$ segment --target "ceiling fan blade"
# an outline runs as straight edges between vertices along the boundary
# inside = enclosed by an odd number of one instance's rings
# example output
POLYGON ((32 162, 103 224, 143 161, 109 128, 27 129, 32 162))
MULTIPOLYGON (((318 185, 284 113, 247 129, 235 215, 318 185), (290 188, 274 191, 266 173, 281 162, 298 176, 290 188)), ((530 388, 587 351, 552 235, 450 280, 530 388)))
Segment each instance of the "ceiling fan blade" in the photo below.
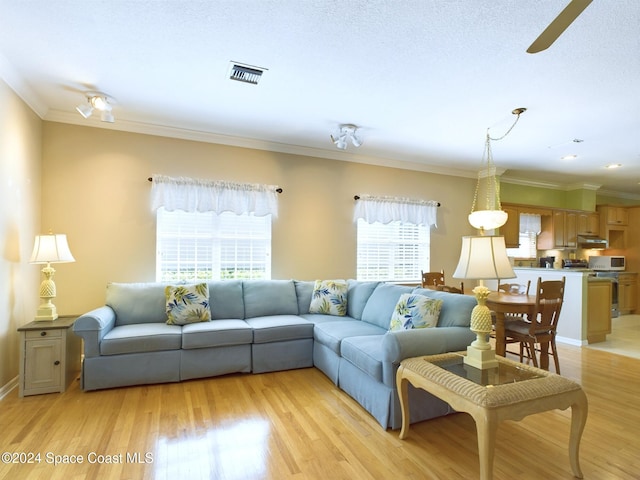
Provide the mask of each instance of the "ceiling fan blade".
POLYGON ((530 46, 527 50, 527 53, 537 53, 546 49, 552 45, 557 39, 571 24, 590 4, 593 0, 572 0, 565 8, 551 23, 530 46))

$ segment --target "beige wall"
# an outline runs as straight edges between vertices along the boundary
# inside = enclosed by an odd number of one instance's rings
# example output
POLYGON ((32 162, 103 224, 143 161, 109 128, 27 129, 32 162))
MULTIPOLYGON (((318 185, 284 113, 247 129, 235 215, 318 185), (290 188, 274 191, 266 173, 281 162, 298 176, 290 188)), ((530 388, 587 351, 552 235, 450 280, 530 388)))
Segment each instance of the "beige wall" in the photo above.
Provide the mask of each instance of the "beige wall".
POLYGON ((476 180, 353 163, 92 128, 45 122, 43 140, 43 186, 42 226, 58 233, 66 233, 77 263, 57 265, 58 311, 65 314, 82 313, 103 304, 106 283, 112 281, 155 281, 155 218, 149 207, 150 184, 146 179, 154 173, 278 185, 285 191, 279 196, 279 217, 273 224, 272 278, 355 278, 356 229, 352 219, 355 194, 398 195, 437 200, 442 204, 438 212, 438 228, 432 230, 432 268, 445 268, 449 280, 457 263, 462 236, 474 233, 466 221, 476 180))
POLYGON ((41 135, 42 123, 33 111, 0 79, 0 308, 0 398, 19 373, 19 339, 17 328, 31 321, 38 304, 39 267, 28 263, 35 235, 39 231, 41 135))

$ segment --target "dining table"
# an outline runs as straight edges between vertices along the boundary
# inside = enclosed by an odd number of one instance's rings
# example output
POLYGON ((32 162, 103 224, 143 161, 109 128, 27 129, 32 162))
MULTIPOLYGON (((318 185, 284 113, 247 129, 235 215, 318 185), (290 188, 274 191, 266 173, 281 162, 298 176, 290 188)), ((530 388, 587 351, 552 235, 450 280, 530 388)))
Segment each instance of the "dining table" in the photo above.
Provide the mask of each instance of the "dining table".
MULTIPOLYGON (((496 354, 504 357, 506 353, 505 318, 505 314, 524 314, 532 316, 536 302, 536 295, 526 294, 517 294, 500 291, 490 293, 486 301, 486 305, 491 311, 495 312, 495 348, 496 354)), ((540 368, 548 370, 549 368, 548 341, 540 344, 540 368)))

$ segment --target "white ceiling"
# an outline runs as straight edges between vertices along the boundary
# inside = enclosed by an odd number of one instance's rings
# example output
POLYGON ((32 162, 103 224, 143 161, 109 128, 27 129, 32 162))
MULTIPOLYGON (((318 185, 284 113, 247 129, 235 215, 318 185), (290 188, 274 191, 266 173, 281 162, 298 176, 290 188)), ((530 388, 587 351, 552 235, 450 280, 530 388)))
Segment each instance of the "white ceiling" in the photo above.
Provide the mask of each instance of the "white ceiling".
POLYGON ((188 1, 166 0, 0 0, 0 74, 44 119, 362 162, 473 176, 480 164, 487 127, 493 137, 502 136, 515 118, 510 112, 516 107, 528 108, 510 135, 493 145, 494 162, 509 180, 569 189, 581 185, 640 199, 640 8, 638 0, 595 0, 548 50, 532 55, 524 51, 565 6, 569 0, 226 0, 188 1), (101 123, 95 115, 86 121, 74 110, 89 89, 102 91, 114 98, 115 124, 101 123), (339 152, 328 137, 341 122, 359 125, 364 146, 339 152), (231 60, 268 69, 258 86, 228 80, 231 60), (604 165, 621 162, 621 169, 605 170, 604 165), (579 155, 576 160, 559 160, 570 152, 579 155))

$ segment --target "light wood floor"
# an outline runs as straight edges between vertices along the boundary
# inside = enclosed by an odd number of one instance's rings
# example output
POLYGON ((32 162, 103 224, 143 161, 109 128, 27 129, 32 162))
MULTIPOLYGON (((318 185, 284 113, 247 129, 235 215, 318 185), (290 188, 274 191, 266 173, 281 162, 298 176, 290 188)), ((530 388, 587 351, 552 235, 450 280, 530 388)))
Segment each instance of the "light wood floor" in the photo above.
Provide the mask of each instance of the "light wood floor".
MULTIPOLYGON (((66 393, 18 398, 16 390, 0 402, 0 452, 40 453, 40 463, 24 465, 0 464, 0 479, 210 479, 473 479, 479 476, 475 425, 469 415, 457 414, 413 425, 408 439, 400 442, 397 431, 384 431, 355 401, 334 387, 322 373, 314 368, 258 375, 236 375, 172 384, 135 387, 83 393, 76 382, 66 393), (82 456, 84 463, 53 466, 54 455, 71 462, 71 456, 82 456), (125 462, 109 465, 108 460, 125 462)), ((559 345, 562 374, 581 383, 589 398, 589 414, 581 446, 581 465, 586 479, 638 479, 640 472, 640 360, 591 349, 559 345)), ((498 429, 495 466, 495 479, 572 479, 567 452, 570 410, 548 412, 528 417, 520 422, 503 422, 498 429)))

